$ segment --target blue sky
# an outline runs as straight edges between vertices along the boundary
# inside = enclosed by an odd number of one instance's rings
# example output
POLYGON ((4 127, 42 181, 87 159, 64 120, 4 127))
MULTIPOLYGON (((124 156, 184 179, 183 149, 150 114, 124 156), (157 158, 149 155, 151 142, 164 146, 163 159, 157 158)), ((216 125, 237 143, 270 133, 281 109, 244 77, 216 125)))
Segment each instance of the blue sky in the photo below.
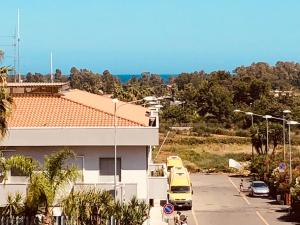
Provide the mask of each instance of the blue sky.
POLYGON ((12 49, 1 45, 9 43, 10 39, 1 36, 13 34, 16 26, 16 18, 17 8, 20 8, 21 20, 21 73, 34 72, 49 72, 49 65, 50 51, 52 51, 54 68, 61 68, 67 75, 71 67, 86 68, 99 72, 109 69, 113 74, 139 73, 146 71, 157 73, 171 73, 190 72, 198 70, 210 71, 220 69, 231 70, 240 65, 248 65, 253 62, 264 61, 274 64, 277 60, 288 61, 300 61, 300 1, 296 0, 213 0, 84 0, 16 0, 12 1, 1 0, 0 47, 5 50, 7 57, 3 63, 12 65, 12 49))

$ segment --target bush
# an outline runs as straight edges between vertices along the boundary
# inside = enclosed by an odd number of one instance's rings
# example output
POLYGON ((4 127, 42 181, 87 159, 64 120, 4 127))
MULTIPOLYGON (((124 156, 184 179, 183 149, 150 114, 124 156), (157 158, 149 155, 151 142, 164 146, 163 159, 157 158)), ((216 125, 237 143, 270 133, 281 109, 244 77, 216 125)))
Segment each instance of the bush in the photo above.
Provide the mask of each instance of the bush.
POLYGON ((235 134, 236 136, 243 137, 250 137, 250 134, 248 130, 242 130, 240 129, 236 131, 235 134))
POLYGON ((203 138, 189 137, 185 137, 177 140, 171 139, 170 138, 170 142, 185 145, 190 145, 207 144, 211 144, 215 143, 220 144, 248 144, 250 143, 250 139, 248 138, 244 138, 226 137, 211 137, 203 138))

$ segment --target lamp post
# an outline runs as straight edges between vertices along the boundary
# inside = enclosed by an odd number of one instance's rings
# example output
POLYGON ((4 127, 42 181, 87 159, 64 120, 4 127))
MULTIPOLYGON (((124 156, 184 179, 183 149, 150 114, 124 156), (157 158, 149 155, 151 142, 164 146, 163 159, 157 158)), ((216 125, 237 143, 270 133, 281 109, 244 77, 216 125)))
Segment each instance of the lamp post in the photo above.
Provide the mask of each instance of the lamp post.
POLYGON ((129 102, 125 102, 118 106, 117 105, 119 102, 119 100, 115 98, 116 99, 112 99, 112 103, 114 104, 114 200, 116 203, 117 195, 117 113, 118 109, 123 106, 128 104, 135 103, 143 101, 148 102, 152 101, 157 101, 157 98, 153 96, 148 96, 141 99, 129 102))
POLYGON ((300 124, 296 121, 289 121, 287 122, 288 126, 288 131, 289 147, 289 170, 290 180, 289 178, 290 185, 292 182, 292 157, 291 144, 291 140, 290 129, 291 125, 296 125, 300 124))
MULTIPOLYGON (((253 128, 253 113, 251 112, 247 112, 244 114, 251 116, 251 128, 253 128)), ((254 157, 253 144, 251 140, 251 145, 252 159, 253 161, 254 157)))
MULTIPOLYGON (((254 116, 262 117, 264 116, 257 114, 252 113, 254 112, 248 112, 237 109, 235 109, 234 112, 237 113, 244 113, 249 116, 251 116, 251 126, 253 129, 254 121, 254 116)), ((253 144, 251 141, 251 148, 252 156, 252 160, 254 157, 254 153, 253 144)))
POLYGON ((288 114, 292 112, 289 110, 284 110, 283 113, 283 158, 285 163, 286 159, 286 148, 285 143, 286 145, 285 134, 285 125, 286 121, 285 118, 285 114, 288 114))
POLYGON ((268 136, 269 130, 268 123, 268 119, 270 119, 273 117, 270 115, 266 115, 262 117, 266 119, 266 129, 267 127, 266 132, 266 150, 268 153, 269 149, 269 134, 268 136))

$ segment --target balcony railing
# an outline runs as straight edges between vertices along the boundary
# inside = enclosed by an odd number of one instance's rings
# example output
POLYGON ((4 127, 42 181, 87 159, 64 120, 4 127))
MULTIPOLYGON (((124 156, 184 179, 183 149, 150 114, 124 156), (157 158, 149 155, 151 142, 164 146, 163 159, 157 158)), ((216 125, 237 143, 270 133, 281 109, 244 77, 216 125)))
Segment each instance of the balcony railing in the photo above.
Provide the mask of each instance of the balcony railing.
MULTIPOLYGON (((125 183, 119 183, 117 186, 117 199, 123 201, 128 201, 133 198, 131 197, 137 196, 137 184, 135 183, 129 183, 123 184, 125 183)), ((101 190, 105 190, 111 192, 113 195, 114 197, 114 184, 110 183, 76 183, 74 186, 74 190, 85 190, 91 188, 95 188, 101 190)))

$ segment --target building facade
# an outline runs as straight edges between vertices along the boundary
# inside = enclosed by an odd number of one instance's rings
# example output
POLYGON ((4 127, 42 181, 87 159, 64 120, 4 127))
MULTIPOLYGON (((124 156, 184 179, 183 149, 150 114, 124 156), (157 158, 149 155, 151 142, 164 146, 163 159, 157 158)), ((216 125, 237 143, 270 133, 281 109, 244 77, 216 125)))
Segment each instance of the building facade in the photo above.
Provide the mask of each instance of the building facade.
MULTIPOLYGON (((3 157, 8 157, 15 154, 19 154, 34 158, 43 163, 44 156, 66 147, 74 151, 77 157, 71 163, 75 164, 80 171, 81 176, 73 186, 79 189, 93 186, 103 189, 114 190, 114 146, 117 145, 117 197, 125 201, 135 195, 139 199, 149 200, 149 160, 151 153, 151 146, 158 145, 159 137, 157 114, 150 112, 144 107, 123 102, 116 103, 116 117, 114 117, 114 104, 111 98, 93 94, 83 91, 70 89, 66 83, 42 84, 22 83, 18 84, 7 84, 14 100, 13 112, 8 122, 9 127, 8 134, 1 143, 3 157)), ((27 178, 22 176, 18 171, 11 170, 6 181, 2 180, 0 184, 0 205, 6 204, 7 194, 18 191, 26 195, 27 178)))

